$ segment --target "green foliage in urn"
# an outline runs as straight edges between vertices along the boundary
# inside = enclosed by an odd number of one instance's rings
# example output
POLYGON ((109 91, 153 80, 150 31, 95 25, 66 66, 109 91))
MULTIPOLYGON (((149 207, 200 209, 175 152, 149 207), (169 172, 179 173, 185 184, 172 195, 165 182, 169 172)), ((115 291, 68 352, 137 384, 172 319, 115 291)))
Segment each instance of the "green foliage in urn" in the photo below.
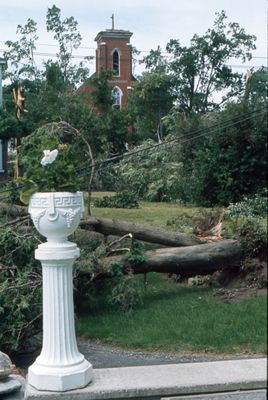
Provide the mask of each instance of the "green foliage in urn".
POLYGON ((24 173, 23 177, 19 179, 19 183, 23 186, 21 191, 20 198, 23 203, 27 204, 31 195, 36 192, 64 191, 75 192, 79 189, 81 182, 81 178, 77 170, 79 159, 77 155, 75 146, 69 144, 63 143, 60 136, 50 132, 43 126, 34 133, 23 140, 20 151, 21 163, 24 169, 24 173))

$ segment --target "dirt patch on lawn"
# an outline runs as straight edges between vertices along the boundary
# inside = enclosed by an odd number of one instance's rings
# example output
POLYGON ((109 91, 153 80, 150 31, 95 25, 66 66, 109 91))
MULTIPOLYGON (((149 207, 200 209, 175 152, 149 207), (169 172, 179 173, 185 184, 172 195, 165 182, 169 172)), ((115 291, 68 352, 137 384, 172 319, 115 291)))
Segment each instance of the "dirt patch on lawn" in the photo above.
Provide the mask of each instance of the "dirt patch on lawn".
POLYGON ((267 289, 247 288, 243 288, 231 289, 221 288, 221 289, 214 290, 213 295, 218 297, 225 303, 230 303, 238 300, 251 298, 259 296, 267 296, 267 289))
POLYGON ((232 274, 222 271, 217 271, 212 278, 212 287, 213 285, 213 280, 222 286, 214 289, 214 295, 222 299, 222 301, 229 303, 237 300, 250 298, 258 296, 267 296, 267 261, 259 258, 247 258, 244 262, 240 269, 232 274))

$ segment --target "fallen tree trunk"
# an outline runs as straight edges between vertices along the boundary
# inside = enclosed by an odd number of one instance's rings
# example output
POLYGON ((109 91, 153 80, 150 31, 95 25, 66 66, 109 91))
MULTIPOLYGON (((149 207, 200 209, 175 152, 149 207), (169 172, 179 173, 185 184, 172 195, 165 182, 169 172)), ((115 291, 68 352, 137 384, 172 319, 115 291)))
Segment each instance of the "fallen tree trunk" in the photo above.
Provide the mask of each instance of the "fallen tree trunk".
POLYGON ((29 215, 28 212, 28 208, 25 206, 16 205, 12 204, 0 203, 0 215, 8 215, 13 217, 13 216, 17 217, 29 215))
POLYGON ((205 242, 194 236, 174 232, 160 228, 147 225, 130 223, 125 221, 121 221, 105 218, 96 218, 92 217, 86 221, 81 221, 80 228, 95 231, 107 235, 112 235, 123 236, 129 233, 131 233, 135 239, 147 242, 159 244, 172 247, 200 245, 206 243, 205 242))
POLYGON ((240 265, 242 254, 241 244, 235 240, 224 240, 222 241, 187 247, 173 248, 165 248, 147 251, 145 253, 145 262, 141 264, 130 265, 128 259, 124 256, 107 257, 100 260, 100 265, 105 269, 113 261, 120 261, 127 270, 131 266, 135 274, 149 272, 172 273, 178 274, 184 277, 189 277, 197 275, 205 275, 210 274, 220 269, 232 269, 240 265))
POLYGON ((9 221, 5 223, 0 225, 0 229, 6 228, 6 227, 19 224, 24 223, 28 221, 29 221, 30 217, 29 215, 25 215, 27 216, 22 216, 11 221, 9 221))

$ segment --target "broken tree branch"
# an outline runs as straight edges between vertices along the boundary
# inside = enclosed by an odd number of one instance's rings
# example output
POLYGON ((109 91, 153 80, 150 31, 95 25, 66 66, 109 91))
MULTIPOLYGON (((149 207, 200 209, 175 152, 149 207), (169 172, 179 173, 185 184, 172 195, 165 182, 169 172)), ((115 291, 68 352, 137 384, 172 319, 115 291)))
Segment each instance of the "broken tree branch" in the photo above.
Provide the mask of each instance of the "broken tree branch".
POLYGON ((92 217, 87 220, 81 221, 80 228, 87 230, 92 230, 107 235, 113 235, 122 236, 131 233, 134 239, 152 243, 157 243, 166 246, 174 247, 185 246, 203 245, 205 242, 194 236, 174 232, 160 228, 147 225, 130 223, 125 221, 121 221, 105 218, 97 217, 92 217))
MULTIPOLYGON (((145 253, 145 262, 141 264, 131 265, 132 269, 135 274, 149 272, 173 273, 181 275, 183 277, 189 277, 197 275, 205 275, 210 274, 220 269, 230 269, 237 268, 240 264, 242 253, 241 244, 235 240, 225 240, 221 241, 186 247, 172 248, 165 248, 147 251, 145 253)), ((111 261, 116 261, 121 262, 126 269, 130 267, 128 259, 123 256, 117 256, 115 257, 107 257, 100 260, 100 268, 105 268, 109 265, 111 261)))

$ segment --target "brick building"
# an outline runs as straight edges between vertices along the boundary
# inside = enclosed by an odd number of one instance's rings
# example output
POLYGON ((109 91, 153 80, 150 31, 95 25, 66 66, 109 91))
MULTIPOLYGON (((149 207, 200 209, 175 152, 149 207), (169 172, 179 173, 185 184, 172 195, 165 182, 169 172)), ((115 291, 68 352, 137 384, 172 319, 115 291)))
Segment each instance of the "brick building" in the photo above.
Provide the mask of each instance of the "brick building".
MULTIPOLYGON (((96 71, 94 75, 99 73, 101 69, 109 69, 114 71, 114 76, 108 81, 112 89, 112 94, 114 107, 121 108, 125 108, 127 103, 127 97, 128 93, 132 88, 132 84, 135 79, 132 74, 132 48, 130 43, 130 39, 132 35, 131 31, 114 29, 108 29, 98 33, 95 39, 97 43, 96 56, 96 71)), ((86 82, 79 88, 78 93, 83 94, 90 93, 91 91, 90 80, 86 82)))

